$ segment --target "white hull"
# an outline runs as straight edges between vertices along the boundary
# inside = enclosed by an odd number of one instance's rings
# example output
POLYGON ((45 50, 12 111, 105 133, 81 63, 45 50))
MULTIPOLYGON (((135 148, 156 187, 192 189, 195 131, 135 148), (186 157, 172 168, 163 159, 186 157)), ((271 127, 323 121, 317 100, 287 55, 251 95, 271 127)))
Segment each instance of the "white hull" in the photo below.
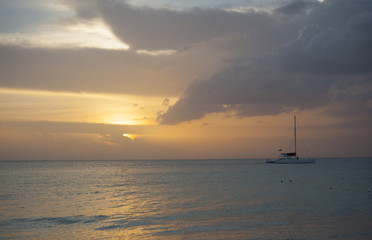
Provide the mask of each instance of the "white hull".
POLYGON ((315 163, 315 159, 307 158, 302 158, 298 159, 294 158, 286 158, 282 159, 269 159, 265 162, 268 163, 285 164, 306 164, 315 163))

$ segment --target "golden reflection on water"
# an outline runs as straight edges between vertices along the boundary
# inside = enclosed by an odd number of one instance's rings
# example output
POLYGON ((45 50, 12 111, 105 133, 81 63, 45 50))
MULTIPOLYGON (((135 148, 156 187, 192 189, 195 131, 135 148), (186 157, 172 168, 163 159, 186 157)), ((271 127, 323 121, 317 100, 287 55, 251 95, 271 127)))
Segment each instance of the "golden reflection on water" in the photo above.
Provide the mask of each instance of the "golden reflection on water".
POLYGON ((341 236, 358 236, 364 229, 369 229, 371 208, 369 194, 361 190, 371 177, 370 167, 355 168, 358 174, 344 175, 352 166, 346 169, 341 166, 333 178, 328 176, 329 166, 318 163, 309 171, 310 167, 296 166, 295 172, 286 167, 261 164, 250 165, 238 162, 234 165, 227 161, 182 162, 170 161, 157 162, 125 161, 72 161, 48 162, 25 162, 0 164, 4 165, 0 170, 1 203, 0 208, 0 225, 1 229, 0 238, 11 239, 163 239, 304 239, 325 239, 336 232, 341 236), (327 187, 322 188, 325 179, 333 183, 340 182, 331 190, 327 187), (349 181, 341 180, 337 175, 348 177, 349 181), (292 181, 279 181, 290 175, 292 181), (276 171, 280 167, 281 172, 276 171))

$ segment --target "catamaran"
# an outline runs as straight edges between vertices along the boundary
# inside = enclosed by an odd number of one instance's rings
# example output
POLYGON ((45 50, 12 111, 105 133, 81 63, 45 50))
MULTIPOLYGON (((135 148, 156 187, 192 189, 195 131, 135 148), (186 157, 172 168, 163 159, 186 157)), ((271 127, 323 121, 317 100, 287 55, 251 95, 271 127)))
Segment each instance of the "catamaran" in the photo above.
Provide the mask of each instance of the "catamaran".
POLYGON ((301 158, 297 156, 296 147, 296 116, 294 116, 294 152, 282 153, 281 153, 279 158, 275 159, 267 159, 266 163, 289 164, 298 164, 315 163, 316 160, 311 158, 301 158))

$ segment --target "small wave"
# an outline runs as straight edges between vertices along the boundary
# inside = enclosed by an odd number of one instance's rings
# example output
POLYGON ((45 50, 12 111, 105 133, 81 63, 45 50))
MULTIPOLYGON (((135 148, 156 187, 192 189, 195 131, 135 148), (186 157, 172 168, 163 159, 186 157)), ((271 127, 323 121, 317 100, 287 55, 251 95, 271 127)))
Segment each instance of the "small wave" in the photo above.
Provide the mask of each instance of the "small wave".
POLYGON ((94 223, 105 220, 109 218, 109 216, 103 215, 88 216, 80 215, 74 215, 76 216, 54 217, 29 218, 19 218, 11 219, 4 221, 0 222, 0 226, 6 228, 10 229, 14 229, 23 228, 27 226, 29 228, 49 228, 60 225, 68 225, 82 223, 94 223))
POLYGON ((113 222, 113 224, 96 228, 94 229, 98 231, 117 229, 120 229, 136 227, 152 225, 155 223, 147 221, 139 220, 118 220, 120 221, 113 222))
POLYGON ((48 218, 50 217, 44 218, 40 218, 32 220, 34 222, 40 222, 49 223, 62 224, 60 225, 67 224, 72 224, 76 223, 81 222, 81 216, 72 216, 70 217, 62 217, 48 218))
POLYGON ((10 200, 15 198, 15 195, 13 194, 0 194, 0 200, 10 200))
POLYGON ((130 184, 124 183, 122 184, 116 184, 108 186, 109 187, 121 187, 130 186, 130 184))
POLYGON ((84 223, 94 223, 98 222, 103 221, 109 218, 109 216, 105 215, 96 215, 91 217, 89 217, 86 221, 85 219, 84 223))
POLYGON ((238 226, 223 226, 203 225, 197 225, 199 226, 194 226, 180 229, 174 230, 168 230, 157 233, 157 235, 176 235, 188 233, 204 232, 217 231, 228 231, 241 230, 242 228, 238 226))
POLYGON ((118 208, 126 206, 127 205, 121 204, 119 205, 109 207, 112 208, 118 208))

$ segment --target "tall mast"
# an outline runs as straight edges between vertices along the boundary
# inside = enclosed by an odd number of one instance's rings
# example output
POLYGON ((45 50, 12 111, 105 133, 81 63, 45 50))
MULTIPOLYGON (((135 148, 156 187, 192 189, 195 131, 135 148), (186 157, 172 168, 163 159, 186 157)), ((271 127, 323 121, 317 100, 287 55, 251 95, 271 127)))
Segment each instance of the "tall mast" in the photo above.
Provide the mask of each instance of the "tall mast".
POLYGON ((294 116, 294 148, 295 156, 297 159, 296 144, 296 116, 294 116))

